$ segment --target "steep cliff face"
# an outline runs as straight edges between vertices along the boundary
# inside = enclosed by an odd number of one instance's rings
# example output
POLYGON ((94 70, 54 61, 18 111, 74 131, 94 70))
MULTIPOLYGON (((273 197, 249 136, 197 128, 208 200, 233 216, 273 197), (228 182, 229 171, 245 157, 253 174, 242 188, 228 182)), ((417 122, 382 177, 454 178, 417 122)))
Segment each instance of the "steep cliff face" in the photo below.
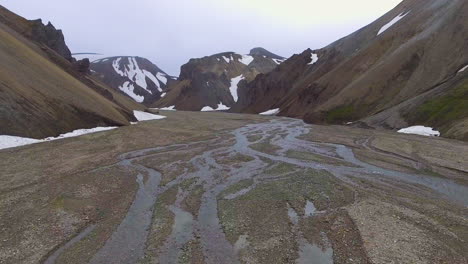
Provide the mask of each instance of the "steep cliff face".
MULTIPOLYGON (((261 76, 241 89, 242 99, 234 108, 238 111, 256 113, 280 107, 280 115, 299 117, 311 123, 343 123, 362 121, 371 126, 395 129, 420 123, 437 124, 430 118, 423 118, 414 114, 419 105, 450 94, 466 76, 467 71, 460 71, 468 62, 468 55, 465 51, 468 44, 468 18, 468 2, 460 0, 449 1, 437 0, 406 0, 375 22, 352 34, 322 49, 305 52, 286 61, 281 67, 265 76, 261 76), (409 100, 414 103, 402 107, 409 100), (305 59, 310 56, 310 60, 305 59)), ((451 124, 438 124, 443 135, 459 138, 466 138, 466 117, 454 118, 451 124), (447 133, 454 127, 465 130, 447 133)))
MULTIPOLYGON (((45 43, 33 40, 32 34, 33 30, 32 22, 18 16, 3 8, 0 8, 0 122, 0 134, 36 138, 42 138, 59 135, 77 129, 113 125, 125 125, 134 120, 132 109, 141 109, 141 107, 120 95, 115 93, 103 84, 76 70, 74 66, 45 43)), ((58 38, 56 43, 47 43, 58 48, 60 48, 61 33, 56 32, 51 34, 58 38)), ((42 32, 46 35, 53 31, 51 27, 42 32)), ((86 69, 86 64, 81 67, 86 69)))
POLYGON ((246 82, 253 80, 258 74, 270 72, 283 62, 283 58, 263 50, 262 54, 255 51, 247 55, 242 55, 231 52, 222 53, 197 59, 192 59, 186 64, 181 67, 181 73, 177 81, 170 85, 166 96, 157 102, 154 106, 161 107, 175 106, 176 109, 181 110, 198 111, 203 109, 226 110, 235 104, 238 100, 238 86, 246 82))
POLYGON ((131 98, 139 103, 150 105, 160 98, 166 91, 169 84, 175 79, 167 74, 157 66, 147 59, 139 57, 119 56, 121 57, 110 57, 94 60, 91 64, 91 70, 93 75, 109 86, 131 98))

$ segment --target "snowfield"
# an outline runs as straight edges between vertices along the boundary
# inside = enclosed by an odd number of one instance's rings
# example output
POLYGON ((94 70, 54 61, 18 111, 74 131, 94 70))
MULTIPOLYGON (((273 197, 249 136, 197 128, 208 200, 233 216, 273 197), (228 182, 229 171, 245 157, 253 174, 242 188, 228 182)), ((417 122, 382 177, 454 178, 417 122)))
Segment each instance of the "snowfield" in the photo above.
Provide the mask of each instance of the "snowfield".
POLYGON ((377 36, 381 34, 391 27, 403 18, 408 14, 411 12, 403 12, 397 16, 392 20, 381 28, 378 33, 377 36))
POLYGON ((134 114, 135 118, 139 121, 159 120, 167 117, 165 116, 152 114, 150 113, 140 111, 136 111, 135 109, 134 114))
POLYGON ((68 133, 62 134, 57 137, 50 137, 43 139, 36 139, 20 137, 4 135, 0 135, 0 149, 4 149, 22 146, 32 144, 45 142, 49 141, 58 140, 66 138, 75 137, 87 134, 111 130, 118 127, 95 127, 97 128, 85 129, 79 129, 68 133))
POLYGON ((229 89, 232 96, 235 102, 239 101, 238 100, 238 85, 241 80, 245 79, 242 74, 240 76, 232 78, 231 81, 231 85, 229 89))
POLYGON ((440 132, 435 130, 434 129, 430 127, 420 126, 411 126, 413 127, 404 128, 399 130, 398 133, 411 134, 413 134, 425 136, 440 136, 440 132))
POLYGON ((311 52, 311 57, 312 61, 307 65, 312 65, 316 63, 317 62, 319 58, 318 59, 318 54, 312 53, 311 52))
POLYGON ((265 112, 260 113, 260 115, 262 115, 269 116, 278 114, 280 111, 280 109, 278 108, 276 109, 272 109, 265 112))

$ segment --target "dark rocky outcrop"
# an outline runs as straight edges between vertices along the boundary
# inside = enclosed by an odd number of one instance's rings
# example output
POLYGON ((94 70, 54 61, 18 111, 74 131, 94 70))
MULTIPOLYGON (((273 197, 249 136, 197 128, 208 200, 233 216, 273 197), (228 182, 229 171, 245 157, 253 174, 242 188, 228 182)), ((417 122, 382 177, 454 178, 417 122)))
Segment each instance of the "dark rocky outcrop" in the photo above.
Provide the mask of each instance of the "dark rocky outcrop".
POLYGON ((73 63, 73 67, 74 65, 75 70, 83 74, 89 74, 90 72, 90 63, 89 59, 86 58, 81 60, 76 61, 76 59, 73 63))
POLYGON ((65 42, 64 36, 61 30, 56 29, 50 22, 46 25, 43 24, 41 19, 31 21, 32 26, 31 33, 31 39, 35 41, 43 44, 49 47, 67 60, 72 62, 72 56, 70 51, 65 42))

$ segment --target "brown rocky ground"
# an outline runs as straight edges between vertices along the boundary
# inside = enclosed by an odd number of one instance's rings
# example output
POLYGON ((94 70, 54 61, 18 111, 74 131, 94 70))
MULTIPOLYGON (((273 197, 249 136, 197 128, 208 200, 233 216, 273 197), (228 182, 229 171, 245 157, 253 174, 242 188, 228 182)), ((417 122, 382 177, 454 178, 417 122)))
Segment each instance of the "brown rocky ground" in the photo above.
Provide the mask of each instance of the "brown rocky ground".
MULTIPOLYGON (((332 126, 308 126, 297 120, 217 113, 164 112, 168 119, 147 122, 106 132, 0 151, 0 263, 50 263, 51 257, 57 255, 54 263, 98 263, 94 257, 108 245, 134 206, 142 187, 154 180, 151 170, 161 171, 156 191, 148 194, 157 197, 148 214, 147 238, 124 238, 131 244, 137 240, 143 240, 140 248, 128 249, 138 253, 133 263, 219 263, 221 255, 224 263, 308 263, 312 258, 320 263, 467 263, 468 226, 467 195, 468 147, 466 143, 445 139, 396 134, 391 132, 332 126), (137 175, 143 175, 141 183, 136 181, 137 175), (448 193, 444 186, 454 187, 448 193), (347 151, 354 152, 356 160, 347 151)), ((115 259, 108 257, 111 263, 131 263, 115 259)))

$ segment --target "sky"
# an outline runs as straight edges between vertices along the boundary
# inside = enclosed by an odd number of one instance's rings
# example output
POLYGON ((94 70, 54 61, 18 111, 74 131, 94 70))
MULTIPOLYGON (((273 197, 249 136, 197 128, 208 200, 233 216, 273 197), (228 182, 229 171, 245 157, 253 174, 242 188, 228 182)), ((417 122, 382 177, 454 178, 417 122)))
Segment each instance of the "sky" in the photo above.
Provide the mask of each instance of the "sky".
POLYGON ((402 0, 130 0, 0 0, 0 4, 14 12, 28 19, 42 18, 44 23, 51 21, 55 27, 63 30, 66 42, 73 53, 91 52, 114 56, 141 56, 149 59, 169 74, 177 76, 181 66, 190 59, 206 56, 221 52, 233 51, 245 55, 254 47, 263 47, 272 52, 285 57, 289 57, 308 48, 315 49, 321 48, 347 35, 372 22, 399 4, 402 0))

